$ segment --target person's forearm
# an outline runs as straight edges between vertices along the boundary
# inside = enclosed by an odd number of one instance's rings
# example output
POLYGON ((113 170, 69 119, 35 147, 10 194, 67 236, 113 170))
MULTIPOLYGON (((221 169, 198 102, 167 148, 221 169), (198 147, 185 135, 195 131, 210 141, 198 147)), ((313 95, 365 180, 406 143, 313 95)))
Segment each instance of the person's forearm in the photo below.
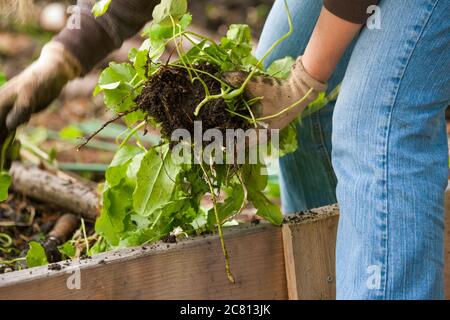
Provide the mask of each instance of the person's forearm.
POLYGON ((350 43, 359 32, 361 28, 362 24, 353 23, 345 20, 331 13, 325 8, 323 8, 312 35, 303 55, 302 60, 304 66, 308 73, 318 80, 324 82, 328 80, 334 71, 340 59, 350 43))
POLYGON ((348 46, 361 28, 361 24, 356 24, 342 19, 329 12, 327 9, 323 8, 318 21, 303 55, 302 61, 305 68, 313 77, 320 81, 325 82, 329 79, 335 68, 348 46))
POLYGON ((82 0, 78 0, 77 7, 81 10, 80 25, 80 29, 70 29, 66 27, 53 40, 63 44, 80 62, 83 67, 83 74, 89 72, 92 67, 104 58, 113 50, 121 46, 124 40, 136 34, 151 17, 153 8, 160 0, 113 0, 107 12, 101 17, 96 18, 92 15, 91 10, 92 6, 91 1, 82 0))
POLYGON ((380 0, 324 0, 324 6, 304 54, 302 58, 303 65, 308 72, 319 81, 325 82, 330 78, 343 54, 354 38, 359 32, 362 26, 366 21, 371 10, 368 10, 370 6, 378 4, 380 0))

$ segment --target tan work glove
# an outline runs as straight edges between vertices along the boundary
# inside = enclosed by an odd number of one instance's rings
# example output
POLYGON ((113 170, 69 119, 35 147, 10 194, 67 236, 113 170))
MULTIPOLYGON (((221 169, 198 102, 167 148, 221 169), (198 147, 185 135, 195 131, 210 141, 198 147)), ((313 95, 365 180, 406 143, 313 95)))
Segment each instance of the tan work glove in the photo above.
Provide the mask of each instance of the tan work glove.
MULTIPOLYGON (((300 56, 293 66, 291 74, 287 80, 283 80, 267 76, 256 76, 251 79, 246 88, 246 93, 251 97, 262 97, 260 103, 254 106, 253 111, 256 118, 262 118, 261 122, 267 124, 269 129, 281 129, 285 127, 295 120, 308 105, 315 100, 320 92, 326 91, 328 85, 315 79, 305 70, 300 56)), ((243 72, 229 72, 224 75, 225 80, 231 85, 238 88, 245 80, 248 74, 243 72)))
POLYGON ((49 105, 60 93, 66 83, 80 75, 82 68, 78 60, 59 43, 55 42, 51 42, 44 46, 39 59, 17 76, 0 88, 0 146, 8 134, 14 130, 20 125, 28 121, 33 113, 41 111, 49 105))

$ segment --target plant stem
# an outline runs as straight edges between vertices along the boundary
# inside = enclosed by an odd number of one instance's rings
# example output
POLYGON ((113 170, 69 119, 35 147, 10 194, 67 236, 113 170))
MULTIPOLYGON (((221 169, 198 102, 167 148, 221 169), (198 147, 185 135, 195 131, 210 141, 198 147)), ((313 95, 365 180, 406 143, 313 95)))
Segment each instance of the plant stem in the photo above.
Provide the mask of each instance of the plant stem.
POLYGON ((85 223, 83 218, 81 218, 81 225, 84 239, 86 250, 86 254, 88 254, 89 250, 89 243, 86 232, 85 223))
POLYGON ((242 118, 250 122, 254 121, 253 120, 252 118, 245 116, 234 111, 230 109, 226 109, 228 112, 234 115, 242 118))
POLYGON ((135 128, 134 127, 121 143, 120 146, 120 148, 124 146, 132 137, 135 133, 146 125, 146 123, 147 122, 143 121, 142 122, 138 124, 135 128))
MULTIPOLYGON (((275 114, 255 119, 252 113, 251 112, 252 118, 247 117, 231 110, 227 109, 227 111, 234 115, 238 116, 245 119, 250 122, 254 123, 267 120, 278 117, 294 108, 306 100, 312 92, 314 88, 310 88, 306 94, 299 100, 288 106, 277 113, 275 114)), ((248 106, 247 102, 244 101, 246 105, 247 106, 248 106)), ((250 107, 249 109, 249 113, 251 111, 250 107)))
MULTIPOLYGON (((186 63, 184 61, 183 55, 178 44, 176 40, 176 38, 174 38, 173 41, 174 42, 177 53, 182 63, 185 67, 187 67, 186 63)), ((172 27, 173 31, 172 30, 172 35, 175 35, 176 31, 176 25, 174 20, 172 16, 170 14, 169 16, 170 18, 172 23, 172 27)), ((182 39, 183 33, 178 33, 181 40, 180 39, 180 43, 182 43, 182 39)), ((188 68, 188 73, 191 80, 192 82, 192 75, 189 69, 188 68)))
POLYGON ((203 99, 198 105, 195 110, 194 113, 195 116, 198 116, 202 107, 207 103, 212 100, 217 99, 223 98, 225 94, 223 91, 221 94, 213 95, 208 96, 203 99))
POLYGON ((192 40, 185 32, 184 36, 190 43, 198 48, 202 52, 207 56, 208 56, 210 60, 214 61, 216 64, 220 65, 221 63, 221 62, 212 56, 202 48, 199 48, 197 42, 196 44, 194 40, 192 40))
POLYGON ((207 75, 218 82, 219 82, 223 85, 231 88, 228 84, 219 78, 215 76, 208 72, 191 67, 188 67, 177 65, 177 67, 189 69, 195 72, 196 72, 207 75))
POLYGON ((52 162, 49 156, 45 151, 41 150, 38 146, 33 144, 29 140, 26 136, 21 134, 18 138, 20 142, 21 146, 21 148, 23 148, 36 156, 40 159, 45 161, 50 164, 55 164, 56 162, 54 159, 52 162))
POLYGON ((1 148, 0 161, 0 172, 4 171, 5 170, 5 166, 7 154, 8 150, 14 141, 15 135, 16 135, 16 131, 14 129, 14 131, 10 133, 3 144, 1 148))
POLYGON ((137 106, 134 107, 124 112, 118 114, 113 118, 104 123, 101 127, 88 137, 86 139, 82 144, 77 147, 77 151, 78 151, 89 143, 91 139, 92 139, 105 128, 110 124, 127 115, 138 110, 140 108, 137 106))
POLYGON ((258 61, 256 67, 253 68, 246 79, 243 83, 240 88, 234 90, 224 97, 226 99, 232 99, 242 94, 244 90, 248 83, 255 74, 258 69, 256 68, 262 65, 262 63, 273 50, 281 43, 289 37, 290 37, 293 32, 293 26, 291 14, 286 0, 284 0, 285 8, 287 12, 288 17, 289 31, 275 42, 272 45, 258 61))
MULTIPOLYGON (((284 0, 285 7, 288 17, 289 31, 275 42, 272 45, 259 60, 256 65, 252 70, 244 81, 239 88, 235 89, 230 92, 223 92, 222 94, 208 97, 203 100, 197 107, 194 114, 197 116, 204 105, 209 101, 214 99, 218 99, 222 98, 226 100, 231 100, 244 93, 245 88, 258 70, 262 63, 267 57, 278 45, 291 36, 293 32, 293 28, 292 17, 286 0, 284 0)), ((215 42, 210 39, 191 32, 186 32, 205 39, 209 40, 213 43, 215 42)))
POLYGON ((12 240, 11 236, 5 233, 0 233, 0 246, 4 248, 6 248, 11 246, 13 241, 12 240))
POLYGON ((254 123, 255 128, 257 128, 257 123, 255 122, 257 122, 251 109, 248 103, 244 100, 243 99, 244 104, 246 107, 248 111, 251 116, 252 120, 253 125, 254 123))
POLYGON ((206 36, 201 35, 192 31, 185 31, 185 34, 189 34, 199 38, 207 41, 214 44, 217 43, 214 40, 206 36))
POLYGON ((297 106, 306 100, 313 91, 315 89, 311 88, 310 88, 306 94, 299 100, 295 102, 289 106, 283 109, 279 112, 275 114, 268 116, 256 119, 256 121, 262 121, 267 120, 278 117, 284 113, 289 111, 297 106))
POLYGON ((225 267, 228 280, 232 283, 236 283, 230 267, 230 262, 228 252, 225 243, 221 224, 217 208, 217 199, 215 194, 214 189, 207 173, 203 166, 201 160, 203 159, 200 159, 199 163, 204 175, 208 185, 211 193, 211 197, 213 204, 213 208, 217 225, 222 251, 224 255, 225 259, 225 267))
POLYGON ((0 264, 5 264, 10 266, 17 262, 21 261, 25 261, 27 259, 24 257, 22 258, 18 258, 10 260, 1 260, 0 258, 0 264))

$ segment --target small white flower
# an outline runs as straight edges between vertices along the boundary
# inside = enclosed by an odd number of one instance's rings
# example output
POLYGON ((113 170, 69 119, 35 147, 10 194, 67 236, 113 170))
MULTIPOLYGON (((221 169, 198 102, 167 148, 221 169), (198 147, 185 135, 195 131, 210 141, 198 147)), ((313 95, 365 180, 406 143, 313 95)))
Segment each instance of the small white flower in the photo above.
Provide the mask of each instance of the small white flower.
POLYGON ((170 235, 173 236, 177 237, 181 235, 183 235, 187 238, 188 236, 186 232, 185 233, 181 227, 176 227, 171 233, 170 231, 170 235))

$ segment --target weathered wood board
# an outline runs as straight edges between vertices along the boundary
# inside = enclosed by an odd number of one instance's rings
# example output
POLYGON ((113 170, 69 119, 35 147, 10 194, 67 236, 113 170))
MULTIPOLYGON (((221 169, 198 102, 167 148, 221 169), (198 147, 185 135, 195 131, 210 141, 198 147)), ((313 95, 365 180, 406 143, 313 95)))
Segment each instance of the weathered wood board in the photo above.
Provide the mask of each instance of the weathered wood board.
POLYGON ((176 299, 287 299, 287 294, 281 229, 261 222, 261 225, 240 227, 226 232, 225 237, 231 260, 231 267, 236 279, 236 284, 230 284, 225 274, 224 261, 218 237, 213 235, 184 241, 177 244, 162 244, 118 251, 99 255, 91 259, 72 262, 69 266, 59 263, 64 268, 59 271, 49 271, 47 266, 0 275, 0 299, 176 299), (69 289, 77 286, 76 277, 77 271, 80 276, 80 289, 69 289))
MULTIPOLYGON (((0 299, 199 299, 331 299, 335 297, 334 250, 338 216, 335 206, 316 210, 320 216, 286 224, 281 229, 261 222, 258 226, 246 225, 226 230, 225 236, 236 284, 229 283, 224 270, 224 261, 218 237, 214 235, 184 240, 177 244, 161 244, 117 251, 96 256, 87 260, 58 263, 63 269, 56 271, 49 270, 46 266, 0 275, 0 299)), ((450 193, 447 193, 446 232, 446 263, 445 270, 447 299, 450 299, 450 193)))
POLYGON ((293 300, 326 300, 335 299, 336 295, 335 270, 335 249, 338 220, 337 208, 330 207, 329 218, 325 219, 312 216, 308 219, 287 223, 282 226, 283 239, 284 247, 288 297, 293 300))

